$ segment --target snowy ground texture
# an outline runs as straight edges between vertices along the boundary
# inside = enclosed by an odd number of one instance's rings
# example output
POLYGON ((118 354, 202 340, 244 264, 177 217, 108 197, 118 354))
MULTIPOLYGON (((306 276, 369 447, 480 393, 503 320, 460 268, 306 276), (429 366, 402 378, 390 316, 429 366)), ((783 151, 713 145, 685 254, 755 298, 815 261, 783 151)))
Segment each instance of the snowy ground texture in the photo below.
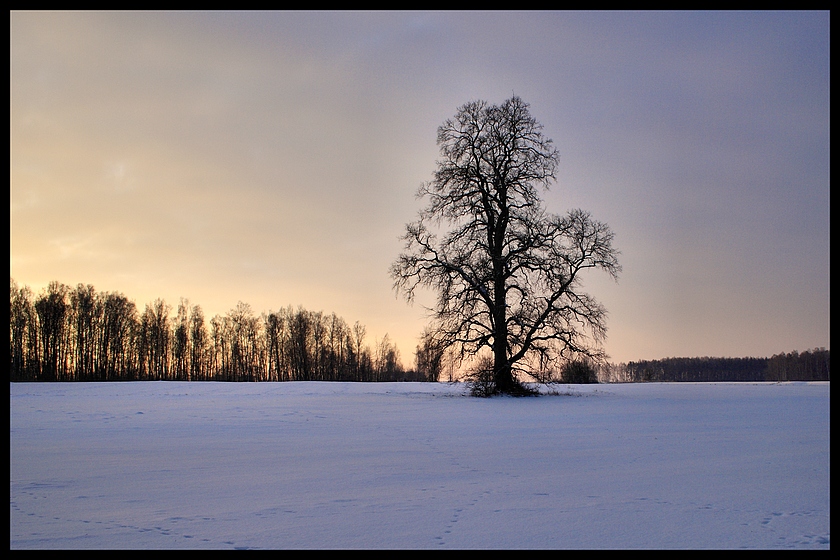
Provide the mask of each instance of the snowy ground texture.
POLYGON ((828 383, 560 385, 552 397, 483 399, 467 397, 462 385, 406 383, 137 383, 10 384, 10 549, 197 548, 220 549, 351 548, 381 549, 514 548, 566 549, 701 548, 830 548, 829 516, 830 388, 828 383))

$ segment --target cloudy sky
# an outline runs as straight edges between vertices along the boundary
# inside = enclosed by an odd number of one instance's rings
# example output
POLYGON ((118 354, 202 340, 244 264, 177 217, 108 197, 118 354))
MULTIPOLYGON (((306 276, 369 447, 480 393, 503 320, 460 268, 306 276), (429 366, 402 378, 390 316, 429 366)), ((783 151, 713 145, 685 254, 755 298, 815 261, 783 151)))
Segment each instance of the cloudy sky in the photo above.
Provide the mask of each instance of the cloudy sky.
POLYGON ((10 12, 10 274, 37 293, 52 280, 124 293, 141 307, 159 297, 176 307, 181 297, 201 306, 208 318, 246 302, 258 313, 292 305, 339 315, 367 326, 369 344, 389 333, 409 366, 425 317, 422 298, 412 306, 395 295, 387 269, 403 248, 400 235, 423 204, 414 194, 436 169, 436 128, 466 102, 479 99, 499 104, 515 93, 526 101, 561 155, 557 182, 543 197, 550 213, 582 207, 613 228, 623 270, 618 283, 593 272, 584 284, 610 311, 606 350, 614 362, 681 356, 758 356, 829 345, 829 12, 231 12, 203 13, 10 12))

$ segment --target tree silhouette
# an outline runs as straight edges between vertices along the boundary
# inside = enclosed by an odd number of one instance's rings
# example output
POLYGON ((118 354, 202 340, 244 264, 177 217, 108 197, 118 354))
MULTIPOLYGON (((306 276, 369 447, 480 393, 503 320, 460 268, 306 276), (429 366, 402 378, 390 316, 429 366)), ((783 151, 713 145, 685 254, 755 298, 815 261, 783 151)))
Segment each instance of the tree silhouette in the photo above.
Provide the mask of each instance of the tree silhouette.
POLYGON ((99 339, 100 337, 97 365, 100 380, 125 380, 134 379, 136 374, 135 346, 137 327, 137 312, 135 303, 127 299, 124 295, 116 293, 108 293, 101 297, 101 305, 103 309, 103 316, 100 328, 99 339))
POLYGON ((616 279, 620 270, 610 228, 577 209, 562 217, 544 212, 537 190, 540 185, 547 188, 555 178, 558 156, 551 140, 542 135, 542 126, 532 117, 525 102, 515 96, 496 106, 481 100, 465 104, 438 129, 437 140, 441 155, 433 180, 421 186, 417 196, 428 200, 428 206, 420 211, 418 220, 406 226, 406 250, 390 268, 396 289, 412 301, 417 288, 426 287, 437 291, 437 304, 433 312, 433 328, 438 338, 457 348, 462 359, 489 349, 493 363, 493 392, 519 394, 525 391, 518 374, 544 367, 554 359, 576 355, 601 358, 600 343, 606 335, 606 310, 594 299, 580 290, 582 270, 599 267, 616 279), (450 228, 439 237, 436 232, 444 226, 450 228))
POLYGON ((436 382, 440 379, 444 364, 444 358, 446 351, 445 345, 435 337, 435 332, 427 328, 422 334, 420 338, 420 342, 417 346, 415 352, 416 371, 424 380, 436 382))
POLYGON ((39 355, 36 313, 33 301, 34 297, 31 290, 28 286, 19 287, 15 281, 11 279, 10 286, 10 380, 21 381, 31 381, 38 378, 39 368, 39 355))
POLYGON ((127 380, 230 381, 387 381, 416 379, 415 374, 404 370, 396 347, 386 334, 373 351, 365 344, 366 328, 357 321, 352 328, 338 315, 289 307, 257 316, 249 305, 241 301, 224 316, 216 315, 206 324, 201 307, 182 298, 173 316, 173 308, 162 299, 156 300, 139 313, 136 305, 122 294, 97 292, 91 285, 78 284, 75 289, 54 281, 36 297, 27 286, 21 287, 10 278, 10 381, 104 381, 127 380))
MULTIPOLYGON (((209 331, 201 307, 182 299, 174 316, 169 316, 170 306, 159 298, 140 315, 135 303, 119 292, 98 292, 90 285, 78 284, 75 288, 53 281, 36 297, 28 286, 19 286, 12 277, 10 284, 10 381, 119 381, 169 379, 195 381, 287 381, 316 380, 349 381, 452 380, 458 357, 440 332, 428 327, 423 333, 415 353, 416 371, 404 371, 397 348, 386 334, 372 349, 365 344, 366 328, 357 321, 352 328, 340 317, 289 306, 257 317, 242 301, 225 315, 211 318, 209 331)), ((528 372, 539 381, 585 382, 598 380, 614 382, 830 381, 830 351, 823 347, 764 358, 671 358, 616 364, 590 362, 580 356, 528 372)), ((493 354, 483 353, 465 370, 474 395, 488 395, 496 392, 493 354)))
POLYGON ((173 376, 175 380, 188 380, 190 370, 189 359, 191 355, 189 348, 189 331, 188 316, 189 302, 182 298, 177 310, 177 313, 173 323, 172 340, 172 355, 174 372, 173 376))
POLYGON ((92 285, 78 284, 75 290, 69 293, 73 335, 74 341, 74 354, 73 358, 76 375, 79 380, 90 380, 94 373, 96 338, 101 311, 101 306, 96 306, 97 300, 95 291, 92 285))
POLYGON ((39 296, 34 305, 37 314, 39 331, 38 338, 40 345, 41 365, 39 379, 46 381, 66 380, 68 352, 68 344, 66 339, 69 333, 67 322, 68 311, 67 294, 69 290, 66 285, 55 282, 50 282, 46 292, 39 296))

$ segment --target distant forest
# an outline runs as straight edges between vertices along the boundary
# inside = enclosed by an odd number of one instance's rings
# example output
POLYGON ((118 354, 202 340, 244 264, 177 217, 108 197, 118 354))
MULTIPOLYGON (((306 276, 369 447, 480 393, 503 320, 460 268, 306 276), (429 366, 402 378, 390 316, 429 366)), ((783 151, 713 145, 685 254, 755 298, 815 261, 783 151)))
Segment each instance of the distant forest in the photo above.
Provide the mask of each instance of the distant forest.
MULTIPOLYGON (((249 305, 241 302, 226 314, 206 321, 201 308, 183 299, 175 309, 160 298, 139 311, 135 303, 118 292, 97 292, 92 285, 79 284, 74 288, 54 281, 38 295, 10 279, 10 381, 126 381, 151 380, 214 381, 436 381, 440 375, 440 365, 429 365, 428 349, 417 347, 415 370, 404 370, 398 350, 386 335, 371 348, 365 342, 366 328, 357 321, 351 327, 339 316, 289 307, 256 316, 249 305)), ((807 351, 777 354, 769 358, 676 358, 594 366, 600 382, 830 381, 830 352, 822 347, 807 351)))
POLYGON ((389 381, 422 380, 415 372, 403 370, 398 350, 386 334, 372 349, 365 342, 366 328, 357 321, 351 326, 336 315, 290 307, 256 316, 249 305, 241 302, 226 314, 206 321, 200 305, 190 305, 184 298, 175 309, 160 298, 141 310, 120 292, 96 292, 93 286, 80 284, 73 288, 55 281, 35 297, 28 286, 19 287, 12 278, 10 284, 10 381, 126 381, 149 380, 212 381, 389 381))
POLYGON ((822 347, 801 352, 780 353, 769 358, 669 358, 658 360, 648 360, 616 365, 608 365, 599 369, 599 380, 615 382, 715 382, 738 381, 830 381, 830 351, 822 347))

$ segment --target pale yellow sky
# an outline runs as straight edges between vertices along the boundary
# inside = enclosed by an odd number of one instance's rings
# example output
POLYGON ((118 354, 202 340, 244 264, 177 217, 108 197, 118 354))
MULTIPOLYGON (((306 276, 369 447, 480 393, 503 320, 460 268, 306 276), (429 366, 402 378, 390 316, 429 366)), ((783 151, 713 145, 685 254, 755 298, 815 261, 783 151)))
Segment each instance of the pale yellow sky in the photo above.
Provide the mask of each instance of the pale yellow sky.
POLYGON ((525 100, 561 153, 558 183, 544 196, 548 210, 559 214, 579 205, 613 227, 624 271, 618 284, 594 275, 585 286, 611 310, 606 351, 617 361, 683 356, 756 356, 829 345, 828 13, 237 12, 11 12, 10 57, 10 274, 37 292, 50 281, 92 284, 98 291, 121 291, 141 307, 160 297, 175 307, 183 296, 212 316, 245 301, 258 313, 291 305, 338 315, 367 325, 369 344, 389 333, 409 367, 424 320, 423 308, 406 304, 392 291, 387 269, 402 249, 401 234, 423 203, 413 193, 435 171, 437 127, 469 99, 500 102, 515 93, 525 100))

